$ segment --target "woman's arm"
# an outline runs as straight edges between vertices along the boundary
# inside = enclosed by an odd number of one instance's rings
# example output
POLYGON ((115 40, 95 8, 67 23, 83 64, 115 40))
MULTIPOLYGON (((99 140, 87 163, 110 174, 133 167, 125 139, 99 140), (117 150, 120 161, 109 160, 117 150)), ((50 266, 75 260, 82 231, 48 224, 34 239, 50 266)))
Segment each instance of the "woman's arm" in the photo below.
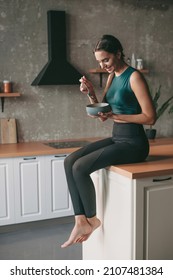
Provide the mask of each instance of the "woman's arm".
MULTIPOLYGON (((79 81, 81 82, 80 87, 80 91, 88 96, 91 104, 98 103, 98 100, 95 93, 92 83, 89 80, 88 81, 84 75, 79 81)), ((114 72, 112 75, 111 73, 108 77, 105 89, 104 89, 102 98, 102 102, 105 102, 104 99, 107 91, 111 83, 114 76, 114 72)), ((109 117, 107 117, 107 115, 102 114, 104 115, 100 116, 102 115, 95 116, 91 116, 89 117, 95 118, 99 118, 102 122, 106 121, 109 117)))
MULTIPOLYGON (((91 104, 98 103, 98 100, 95 93, 92 83, 89 80, 88 81, 84 75, 79 81, 81 82, 80 86, 80 90, 82 93, 87 94, 87 95, 89 99, 91 104)), ((104 117, 98 116, 89 116, 93 118, 98 118, 102 121, 108 120, 107 119, 107 117, 103 116, 104 117)))
POLYGON ((92 83, 89 80, 88 81, 84 75, 79 81, 81 82, 80 87, 80 91, 85 94, 87 94, 87 95, 89 99, 91 104, 98 103, 98 100, 95 93, 92 83))

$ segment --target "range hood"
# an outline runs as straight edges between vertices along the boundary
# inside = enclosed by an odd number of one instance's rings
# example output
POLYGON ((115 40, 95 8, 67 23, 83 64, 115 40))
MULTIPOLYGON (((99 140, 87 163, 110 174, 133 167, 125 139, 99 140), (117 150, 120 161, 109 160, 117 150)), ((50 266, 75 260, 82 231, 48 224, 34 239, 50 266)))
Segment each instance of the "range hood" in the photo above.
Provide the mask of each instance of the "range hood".
POLYGON ((48 39, 48 61, 36 78, 34 80, 31 85, 35 86, 36 85, 62 85, 79 84, 79 80, 82 75, 67 61, 66 52, 66 16, 65 11, 48 11, 47 14, 48 39))

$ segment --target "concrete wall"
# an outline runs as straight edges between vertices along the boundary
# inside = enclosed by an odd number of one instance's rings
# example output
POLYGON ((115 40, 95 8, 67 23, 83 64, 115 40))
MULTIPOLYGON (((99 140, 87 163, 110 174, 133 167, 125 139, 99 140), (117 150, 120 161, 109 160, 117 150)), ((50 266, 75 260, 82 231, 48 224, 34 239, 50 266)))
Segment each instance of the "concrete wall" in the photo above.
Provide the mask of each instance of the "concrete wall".
MULTIPOLYGON (((173 0, 88 0, 0 0, 0 81, 10 78, 13 83, 13 91, 22 93, 22 97, 14 99, 5 99, 5 113, 0 112, 0 118, 16 118, 18 125, 19 141, 28 141, 96 136, 107 136, 111 133, 112 121, 102 123, 86 116, 85 106, 88 102, 87 98, 81 94, 77 85, 69 86, 48 86, 32 87, 31 83, 40 71, 47 61, 47 10, 65 10, 67 14, 67 37, 68 59, 80 72, 92 80, 100 97, 102 90, 99 86, 99 76, 87 73, 89 69, 97 66, 92 50, 98 38, 103 34, 112 34, 121 40, 123 45, 126 58, 131 56, 134 51, 136 57, 143 57, 145 67, 149 69, 149 74, 145 75, 154 91, 161 83, 162 87, 161 102, 173 94, 172 56, 173 50, 173 0)), ((167 113, 154 125, 158 130, 158 136, 173 136, 172 116, 167 113)), ((104 83, 107 76, 104 74, 104 83)))

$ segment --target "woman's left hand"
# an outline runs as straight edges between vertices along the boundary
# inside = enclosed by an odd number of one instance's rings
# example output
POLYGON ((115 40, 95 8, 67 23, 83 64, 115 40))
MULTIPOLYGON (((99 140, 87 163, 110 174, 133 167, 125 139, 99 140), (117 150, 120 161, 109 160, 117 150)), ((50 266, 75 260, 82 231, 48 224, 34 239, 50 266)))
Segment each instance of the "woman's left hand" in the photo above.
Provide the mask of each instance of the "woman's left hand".
POLYGON ((97 119, 96 118, 103 122, 108 119, 107 118, 107 117, 96 115, 92 115, 88 114, 89 117, 93 118, 97 119))
POLYGON ((99 117, 102 121, 105 121, 107 119, 113 119, 113 114, 111 110, 110 112, 106 113, 101 113, 103 112, 98 113, 99 117))
POLYGON ((89 117, 93 118, 97 119, 96 118, 103 122, 107 120, 108 119, 107 116, 99 115, 101 114, 96 115, 92 115, 88 114, 89 117))

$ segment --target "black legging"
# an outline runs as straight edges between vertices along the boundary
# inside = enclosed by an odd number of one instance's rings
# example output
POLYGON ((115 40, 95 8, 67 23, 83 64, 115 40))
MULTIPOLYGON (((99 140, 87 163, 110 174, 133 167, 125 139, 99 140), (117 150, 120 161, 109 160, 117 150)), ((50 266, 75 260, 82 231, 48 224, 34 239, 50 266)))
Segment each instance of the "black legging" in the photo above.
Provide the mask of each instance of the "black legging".
POLYGON ((129 123, 114 123, 112 137, 101 140, 87 145, 71 154, 66 158, 64 163, 67 181, 71 197, 75 215, 84 215, 89 218, 90 218, 96 215, 96 204, 95 189, 90 174, 95 171, 103 168, 108 166, 121 164, 134 163, 140 162, 145 160, 148 155, 149 151, 149 144, 142 125, 129 123))

